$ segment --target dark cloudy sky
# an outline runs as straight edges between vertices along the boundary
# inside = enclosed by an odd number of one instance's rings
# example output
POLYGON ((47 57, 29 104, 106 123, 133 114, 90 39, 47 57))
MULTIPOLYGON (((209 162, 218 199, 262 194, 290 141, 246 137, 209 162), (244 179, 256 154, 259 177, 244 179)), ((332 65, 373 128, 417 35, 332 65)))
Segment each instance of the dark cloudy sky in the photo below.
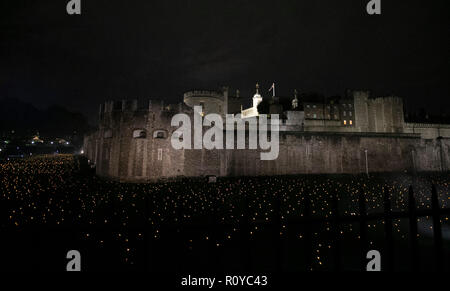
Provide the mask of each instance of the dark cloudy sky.
POLYGON ((227 84, 232 90, 240 89, 243 95, 249 97, 257 80, 266 89, 275 80, 278 95, 289 96, 295 87, 300 91, 317 91, 326 95, 344 94, 346 88, 372 89, 377 95, 397 94, 407 99, 408 105, 417 108, 422 106, 434 111, 447 110, 450 106, 450 22, 448 1, 394 1, 382 0, 382 16, 367 16, 365 9, 368 0, 337 0, 219 1, 148 1, 82 0, 82 16, 67 16, 65 7, 68 0, 40 1, 1 0, 0 7, 0 97, 16 97, 41 107, 56 103, 89 115, 96 114, 99 102, 109 99, 163 99, 173 102, 180 102, 184 91, 196 88, 216 88, 227 84))

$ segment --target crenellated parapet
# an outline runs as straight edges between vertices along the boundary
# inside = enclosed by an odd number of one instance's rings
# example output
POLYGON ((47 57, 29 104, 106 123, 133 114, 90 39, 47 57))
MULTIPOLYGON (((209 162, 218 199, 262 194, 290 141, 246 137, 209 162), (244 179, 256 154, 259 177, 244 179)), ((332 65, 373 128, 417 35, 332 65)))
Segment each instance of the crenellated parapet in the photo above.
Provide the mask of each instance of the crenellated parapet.
POLYGON ((202 98, 216 98, 222 100, 224 95, 223 92, 206 90, 192 90, 194 91, 189 91, 185 93, 184 94, 184 99, 186 102, 186 99, 199 97, 202 98))
POLYGON ((128 100, 124 99, 119 101, 110 100, 106 101, 99 106, 99 119, 101 124, 105 119, 111 119, 111 117, 117 118, 123 115, 136 113, 137 112, 143 113, 154 112, 184 112, 189 109, 182 103, 174 104, 168 104, 163 101, 165 100, 149 100, 143 104, 139 104, 138 100, 134 99, 128 100))

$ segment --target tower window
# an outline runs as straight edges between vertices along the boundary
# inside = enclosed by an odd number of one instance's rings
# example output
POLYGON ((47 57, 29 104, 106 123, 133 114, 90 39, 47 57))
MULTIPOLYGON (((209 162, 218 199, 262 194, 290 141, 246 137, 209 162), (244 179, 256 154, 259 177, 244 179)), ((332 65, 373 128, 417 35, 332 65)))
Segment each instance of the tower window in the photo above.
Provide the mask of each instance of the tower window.
POLYGON ((146 131, 143 129, 138 129, 133 131, 133 138, 146 138, 147 136, 146 131))
POLYGON ((156 139, 165 139, 167 136, 167 134, 165 130, 157 130, 153 132, 153 138, 156 139))
POLYGON ((112 130, 110 129, 108 129, 104 131, 104 138, 112 138, 112 130))

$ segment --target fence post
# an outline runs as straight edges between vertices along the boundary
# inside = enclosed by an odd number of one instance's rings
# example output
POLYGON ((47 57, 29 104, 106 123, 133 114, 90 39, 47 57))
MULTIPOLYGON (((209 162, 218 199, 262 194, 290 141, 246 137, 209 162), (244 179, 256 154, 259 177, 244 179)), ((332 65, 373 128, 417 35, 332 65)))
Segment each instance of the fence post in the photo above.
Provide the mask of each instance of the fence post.
POLYGON ((333 223, 332 227, 334 234, 334 267, 335 271, 340 271, 341 269, 341 255, 340 238, 340 234, 339 225, 340 227, 339 213, 338 198, 336 193, 334 193, 332 197, 332 201, 333 223))
POLYGON ((243 208, 243 212, 241 217, 240 224, 241 231, 240 232, 240 238, 242 242, 243 240, 243 247, 241 250, 242 254, 244 269, 246 271, 250 271, 251 269, 252 262, 251 261, 252 256, 251 255, 251 248, 250 241, 251 237, 250 233, 249 214, 248 215, 249 209, 249 204, 247 194, 244 194, 243 208))
POLYGON ((358 203, 359 201, 359 215, 360 221, 359 219, 360 231, 360 240, 361 256, 360 254, 361 260, 361 270, 364 271, 366 270, 366 264, 367 266, 366 257, 368 251, 367 230, 367 217, 365 201, 363 190, 361 189, 359 192, 358 203))
POLYGON ((144 267, 146 272, 150 271, 150 261, 151 255, 149 251, 150 250, 149 245, 152 239, 150 236, 151 234, 149 230, 150 225, 149 224, 149 220, 150 214, 148 192, 144 197, 144 208, 145 216, 144 214, 145 219, 144 226, 144 267))
POLYGON ((217 197, 213 197, 214 201, 213 203, 212 216, 211 224, 207 226, 209 227, 207 228, 211 230, 211 241, 212 241, 214 245, 212 246, 213 254, 212 258, 214 263, 215 271, 219 272, 219 273, 223 271, 222 268, 221 253, 216 245, 215 245, 218 240, 220 233, 224 233, 222 226, 220 222, 220 218, 219 211, 221 205, 217 197))
POLYGON ((276 267, 278 272, 282 271, 282 244, 280 232, 281 232, 281 203, 280 198, 277 193, 277 196, 274 196, 274 202, 273 200, 274 205, 273 222, 274 229, 273 234, 274 248, 276 253, 275 255, 276 263, 276 267))
POLYGON ((387 257, 386 270, 388 271, 392 271, 393 269, 393 232, 392 234, 393 226, 392 221, 391 204, 390 195, 388 190, 384 187, 383 186, 384 202, 384 214, 385 226, 386 248, 387 257))
POLYGON ((433 183, 432 188, 432 209, 434 240, 435 257, 437 270, 443 270, 443 246, 441 226, 440 217, 440 209, 438 200, 437 191, 435 186, 433 183))
POLYGON ((305 244, 306 244, 304 249, 305 251, 304 253, 305 257, 306 267, 305 265, 307 271, 311 271, 312 261, 312 229, 311 225, 312 223, 310 214, 311 212, 311 205, 310 200, 309 193, 306 193, 304 200, 305 205, 304 206, 304 221, 303 225, 305 229, 305 244))
POLYGON ((418 271, 420 266, 418 248, 418 241, 417 237, 418 233, 417 223, 416 204, 416 202, 414 196, 413 187, 411 186, 410 185, 409 190, 408 208, 410 232, 411 252, 412 264, 412 268, 414 271, 418 271))

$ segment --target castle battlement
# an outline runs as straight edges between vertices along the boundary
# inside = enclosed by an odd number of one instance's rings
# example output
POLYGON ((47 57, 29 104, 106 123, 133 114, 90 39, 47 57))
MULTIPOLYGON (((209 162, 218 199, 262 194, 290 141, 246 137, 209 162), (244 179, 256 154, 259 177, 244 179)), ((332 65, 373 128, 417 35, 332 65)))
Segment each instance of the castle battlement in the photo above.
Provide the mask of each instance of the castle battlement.
POLYGON ((192 91, 191 91, 184 93, 184 98, 202 97, 217 98, 223 100, 223 98, 224 94, 222 92, 205 90, 194 90, 192 91))

